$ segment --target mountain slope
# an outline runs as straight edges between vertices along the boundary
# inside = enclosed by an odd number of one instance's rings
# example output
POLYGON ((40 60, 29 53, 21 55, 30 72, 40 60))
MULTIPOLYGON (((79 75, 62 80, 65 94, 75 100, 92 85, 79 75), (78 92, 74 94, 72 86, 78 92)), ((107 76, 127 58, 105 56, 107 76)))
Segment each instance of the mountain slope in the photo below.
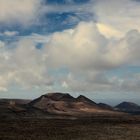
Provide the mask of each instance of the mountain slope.
POLYGON ((114 108, 107 104, 103 103, 98 103, 98 104, 101 108, 110 110, 114 110, 114 108))
POLYGON ((95 102, 82 95, 81 95, 77 97, 76 100, 76 101, 88 103, 93 105, 97 105, 95 102))
POLYGON ((0 119, 5 118, 11 118, 26 117, 47 117, 49 114, 47 112, 43 112, 43 111, 28 105, 29 102, 31 102, 30 100, 16 99, 0 99, 0 119))

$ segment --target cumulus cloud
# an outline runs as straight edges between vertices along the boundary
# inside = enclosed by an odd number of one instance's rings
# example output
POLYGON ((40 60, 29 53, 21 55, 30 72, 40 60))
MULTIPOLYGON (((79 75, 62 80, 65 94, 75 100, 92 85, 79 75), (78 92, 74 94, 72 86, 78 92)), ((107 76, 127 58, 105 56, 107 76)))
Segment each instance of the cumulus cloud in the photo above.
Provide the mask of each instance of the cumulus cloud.
MULTIPOLYGON (((1 48, 4 49, 0 51, 0 88, 1 90, 6 89, 9 85, 14 84, 16 84, 23 87, 24 88, 28 88, 46 86, 51 86, 53 82, 49 75, 47 73, 47 69, 43 58, 44 56, 42 51, 37 49, 36 48, 36 44, 33 39, 29 39, 25 37, 24 39, 24 37, 19 40, 20 41, 14 42, 15 47, 12 50, 7 48, 8 47, 1 48)), ((9 44, 12 45, 12 44, 13 43, 9 44)))
POLYGON ((39 9, 41 4, 41 0, 11 0, 13 1, 5 0, 0 0, 0 23, 9 24, 16 22, 17 22, 21 24, 26 25, 32 23, 34 19, 35 19, 38 14, 39 9))
POLYGON ((76 90, 80 89, 91 90, 110 90, 123 89, 121 85, 127 82, 122 78, 117 77, 113 76, 112 77, 106 76, 106 73, 111 70, 113 70, 126 66, 140 66, 139 60, 140 58, 138 54, 140 53, 139 46, 139 40, 140 42, 139 33, 137 30, 132 30, 127 33, 124 37, 120 38, 106 38, 102 33, 98 27, 98 25, 92 22, 88 23, 83 22, 78 25, 75 29, 56 33, 51 36, 49 41, 46 47, 48 55, 47 62, 49 66, 56 69, 59 67, 67 67, 71 74, 71 76, 65 77, 63 79, 62 85, 69 85, 72 89, 76 90))
POLYGON ((139 32, 136 30, 128 32, 125 37, 116 39, 107 39, 100 31, 98 27, 95 23, 92 22, 88 23, 83 22, 78 25, 75 29, 71 30, 67 30, 63 32, 54 33, 51 37, 50 40, 47 45, 48 57, 48 62, 49 60, 51 66, 57 67, 62 66, 66 66, 70 69, 74 69, 83 70, 87 69, 90 70, 94 69, 95 70, 106 70, 118 67, 122 65, 122 64, 126 64, 129 63, 130 65, 138 60, 139 55, 135 55, 139 52, 139 48, 138 46, 140 38, 139 37, 139 32))
POLYGON ((140 34, 138 30, 133 30, 129 31, 126 35, 120 38, 120 37, 109 38, 104 35, 100 27, 98 27, 98 24, 93 22, 81 22, 78 26, 72 29, 66 30, 61 32, 57 32, 50 35, 43 36, 35 34, 28 37, 22 37, 16 42, 7 45, 14 46, 13 49, 8 48, 6 43, 1 47, 0 56, 0 89, 3 90, 7 88, 10 84, 15 83, 21 86, 29 88, 46 86, 47 87, 51 86, 55 88, 55 84, 56 84, 67 90, 80 91, 106 91, 114 90, 129 91, 129 86, 136 91, 139 91, 139 80, 138 76, 132 75, 130 80, 129 75, 122 77, 120 77, 114 74, 111 77, 107 72, 115 70, 122 67, 129 66, 140 66, 140 62, 139 61, 140 57, 139 55, 140 51, 139 47, 140 41, 140 34), (38 42, 43 42, 44 44, 42 48, 38 49, 36 46, 38 42), (64 74, 63 71, 57 70, 63 68, 67 68, 67 73, 64 74), (54 70, 57 72, 49 74, 49 71, 53 71, 54 70), (55 76, 60 74, 62 76, 55 76))

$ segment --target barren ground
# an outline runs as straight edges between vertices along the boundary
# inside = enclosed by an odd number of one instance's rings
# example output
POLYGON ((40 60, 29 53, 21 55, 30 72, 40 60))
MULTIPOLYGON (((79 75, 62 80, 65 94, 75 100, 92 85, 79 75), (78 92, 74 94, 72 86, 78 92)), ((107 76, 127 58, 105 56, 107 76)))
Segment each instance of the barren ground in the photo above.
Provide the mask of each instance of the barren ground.
POLYGON ((140 116, 133 116, 111 117, 99 116, 95 116, 90 118, 70 119, 55 119, 33 118, 29 118, 9 119, 0 119, 0 140, 140 140, 140 116))

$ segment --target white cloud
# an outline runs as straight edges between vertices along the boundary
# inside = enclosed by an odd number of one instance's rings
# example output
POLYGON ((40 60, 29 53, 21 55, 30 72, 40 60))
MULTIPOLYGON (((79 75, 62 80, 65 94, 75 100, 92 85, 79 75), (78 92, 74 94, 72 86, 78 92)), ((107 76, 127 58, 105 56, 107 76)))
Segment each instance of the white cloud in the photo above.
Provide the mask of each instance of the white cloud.
POLYGON ((123 66, 140 66, 139 59, 140 59, 139 52, 140 54, 139 43, 140 39, 139 35, 140 33, 136 30, 132 30, 125 35, 124 37, 120 38, 106 38, 102 33, 96 24, 92 22, 88 23, 83 22, 78 25, 75 29, 71 30, 67 30, 62 32, 54 33, 50 38, 50 40, 47 45, 45 50, 48 54, 47 63, 50 67, 56 69, 59 67, 67 67, 69 70, 72 76, 71 78, 65 76, 61 79, 63 84, 64 83, 68 85, 66 86, 74 90, 97 90, 113 90, 123 89, 121 84, 126 83, 124 79, 107 76, 106 77, 106 73, 110 70, 114 70, 123 66))
POLYGON ((110 26, 100 23, 97 23, 97 26, 100 32, 101 33, 108 38, 113 37, 118 37, 119 38, 123 36, 123 33, 122 33, 114 28, 110 26))
MULTIPOLYGON (((106 74, 111 70, 112 71, 123 66, 140 66, 140 57, 139 55, 140 51, 139 47, 140 41, 140 35, 139 31, 135 30, 129 31, 126 35, 121 38, 116 37, 112 38, 106 38, 101 31, 97 24, 93 22, 85 23, 87 22, 81 22, 78 26, 73 29, 63 31, 54 33, 48 36, 42 36, 35 34, 28 37, 22 37, 16 42, 7 45, 16 46, 12 49, 8 49, 8 47, 2 47, 0 53, 0 89, 8 88, 8 86, 14 83, 23 87, 29 88, 46 86, 47 87, 51 86, 55 88, 55 84, 59 84, 63 88, 69 90, 77 91, 81 91, 86 90, 86 91, 101 90, 107 91, 114 90, 116 91, 121 90, 121 91, 130 89, 128 87, 137 87, 134 91, 140 91, 139 86, 139 79, 134 76, 130 79, 125 77, 120 77, 116 75, 110 76, 106 74), (63 73, 64 72, 59 71, 54 74, 49 75, 48 71, 58 69, 60 68, 68 68, 68 75, 63 73), (42 42, 47 45, 44 45, 42 49, 37 49, 36 46, 38 42, 42 42), (61 77, 54 76, 60 74, 61 72, 61 77)), ((7 46, 6 42, 4 46, 7 46)))
POLYGON ((6 30, 6 31, 0 33, 0 36, 5 37, 12 37, 18 35, 20 33, 17 31, 10 31, 6 30))
POLYGON ((41 0, 0 0, 0 23, 4 23, 9 24, 16 22, 18 22, 24 25, 26 25, 32 23, 34 19, 35 19, 38 14, 39 9, 41 4, 41 0))
POLYGON ((112 0, 90 0, 89 2, 82 4, 78 4, 56 5, 46 5, 42 7, 42 13, 47 13, 51 12, 58 13, 69 12, 73 12, 78 16, 79 14, 84 15, 81 13, 89 14, 90 16, 90 20, 95 21, 99 23, 98 27, 100 27, 100 28, 107 37, 115 36, 119 37, 120 34, 122 38, 122 36, 127 32, 132 29, 136 29, 140 31, 140 26, 139 28, 140 22, 140 18, 139 20, 140 14, 140 2, 133 0, 116 0, 118 1, 112 0))
MULTIPOLYGON (((26 37, 20 36, 17 41, 8 43, 0 40, 0 91, 7 91, 10 85, 17 84, 15 85, 27 88, 39 88, 46 87, 51 89, 58 85, 65 90, 82 91, 123 91, 140 92, 140 75, 138 71, 137 73, 125 74, 119 77, 114 71, 112 76, 108 75, 110 72, 122 67, 133 66, 140 67, 140 46, 139 48, 140 40, 140 7, 140 3, 135 1, 127 0, 116 1, 108 0, 93 1, 84 5, 72 5, 74 4, 60 6, 56 5, 41 5, 41 0, 0 0, 0 23, 8 24, 19 23, 25 26, 31 25, 37 19, 39 14, 46 14, 46 12, 76 12, 77 15, 81 13, 93 13, 92 21, 96 16, 96 22, 81 22, 75 28, 54 33, 47 36, 45 35, 33 34, 26 37), (68 74, 64 74, 63 72, 57 70, 60 68, 68 68, 68 74), (36 45, 41 42, 44 46, 40 49, 36 49, 36 45), (49 75, 49 71, 56 69, 56 74, 49 75), (61 76, 54 76, 59 74, 61 72, 61 76)), ((9 37, 18 35, 18 31, 8 31, 8 30, 0 34, 2 36, 7 36, 9 37)), ((70 20, 78 20, 72 17, 71 16, 70 20)))
POLYGON ((2 89, 6 88, 12 84, 15 84, 24 88, 42 87, 42 86, 46 87, 52 85, 53 82, 51 78, 47 73, 47 68, 45 64, 45 62, 43 58, 44 56, 42 51, 38 49, 36 49, 35 45, 36 45, 35 41, 29 38, 30 39, 22 37, 18 42, 14 42, 14 45, 16 45, 16 47, 12 49, 9 49, 5 47, 3 51, 0 52, 0 89, 2 89))
POLYGON ((97 20, 102 23, 113 27, 120 32, 124 34, 130 30, 132 29, 136 29, 140 31, 140 26, 139 28, 140 20, 139 18, 140 14, 140 3, 136 1, 130 0, 116 0, 118 1, 110 0, 100 0, 95 2, 92 6, 92 3, 89 10, 97 15, 97 20))
POLYGON ((16 31, 5 31, 3 34, 3 35, 11 37, 12 36, 18 35, 18 32, 16 31))
POLYGON ((0 48, 2 48, 6 45, 5 44, 4 42, 0 40, 0 48))
MULTIPOLYGON (((64 66, 65 66, 72 70, 74 69, 83 70, 87 69, 88 70, 106 70, 110 69, 115 68, 122 65, 123 64, 125 64, 131 60, 135 59, 136 55, 132 54, 132 57, 131 54, 132 50, 131 49, 130 43, 128 43, 127 37, 129 33, 124 38, 112 39, 113 38, 108 39, 100 33, 100 31, 98 27, 95 23, 91 22, 89 23, 85 23, 83 22, 78 25, 74 30, 68 30, 63 32, 57 33, 53 33, 55 34, 51 36, 49 43, 47 45, 47 49, 49 57, 48 58, 48 62, 50 62, 50 65, 55 67, 64 66)), ((135 43, 135 48, 139 51, 135 43)))

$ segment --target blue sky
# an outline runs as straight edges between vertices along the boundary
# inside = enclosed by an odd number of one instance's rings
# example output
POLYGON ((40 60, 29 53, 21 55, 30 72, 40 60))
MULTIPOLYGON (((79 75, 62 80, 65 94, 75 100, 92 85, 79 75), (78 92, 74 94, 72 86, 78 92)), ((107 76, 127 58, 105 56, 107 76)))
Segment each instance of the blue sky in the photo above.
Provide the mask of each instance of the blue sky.
POLYGON ((63 92, 68 92, 75 96, 83 94, 98 102, 107 102, 111 104, 116 104, 124 100, 139 103, 140 95, 140 45, 139 47, 140 41, 140 1, 136 0, 120 0, 116 1, 110 0, 23 0, 0 0, 0 81, 0 98, 34 98, 46 93, 58 91, 63 92))

